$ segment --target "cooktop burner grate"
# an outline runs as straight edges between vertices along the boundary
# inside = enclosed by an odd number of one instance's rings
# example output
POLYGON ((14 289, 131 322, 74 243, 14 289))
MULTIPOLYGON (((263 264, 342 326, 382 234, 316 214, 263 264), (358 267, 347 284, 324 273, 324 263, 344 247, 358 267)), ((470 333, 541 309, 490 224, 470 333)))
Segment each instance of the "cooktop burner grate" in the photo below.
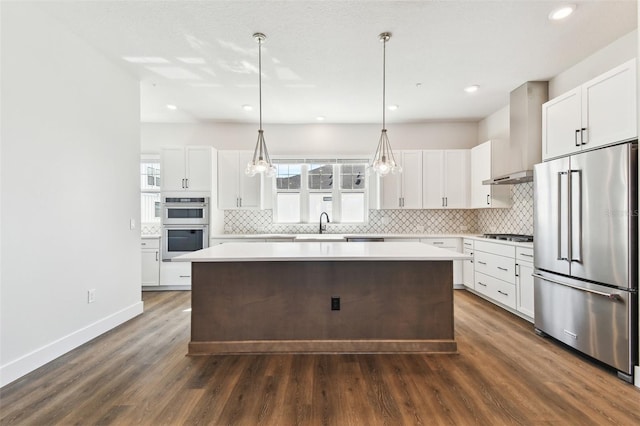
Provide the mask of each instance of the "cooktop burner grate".
POLYGON ((518 242, 533 242, 533 235, 511 234, 503 234, 489 233, 487 234, 483 234, 484 238, 494 239, 518 242))

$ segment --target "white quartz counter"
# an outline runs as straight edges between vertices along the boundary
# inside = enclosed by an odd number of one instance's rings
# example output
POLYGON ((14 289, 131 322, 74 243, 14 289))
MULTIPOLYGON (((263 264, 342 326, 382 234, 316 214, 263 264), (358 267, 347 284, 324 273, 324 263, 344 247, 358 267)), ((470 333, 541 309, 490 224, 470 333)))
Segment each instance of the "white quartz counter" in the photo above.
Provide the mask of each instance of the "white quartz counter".
POLYGON ((387 242, 383 243, 373 242, 290 242, 286 243, 268 242, 231 242, 218 245, 173 258, 173 261, 202 262, 272 261, 433 261, 470 260, 471 256, 417 242, 387 242))

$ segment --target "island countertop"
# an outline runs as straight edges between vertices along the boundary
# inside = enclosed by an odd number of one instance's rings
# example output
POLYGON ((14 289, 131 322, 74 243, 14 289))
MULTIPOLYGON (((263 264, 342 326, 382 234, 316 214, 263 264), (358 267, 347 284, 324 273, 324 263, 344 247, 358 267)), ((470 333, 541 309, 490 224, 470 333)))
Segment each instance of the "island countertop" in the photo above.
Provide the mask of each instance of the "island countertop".
POLYGON ((230 262, 301 261, 439 261, 470 260, 471 256, 417 242, 270 242, 253 242, 249 243, 233 242, 218 245, 173 258, 173 261, 202 262, 230 262))

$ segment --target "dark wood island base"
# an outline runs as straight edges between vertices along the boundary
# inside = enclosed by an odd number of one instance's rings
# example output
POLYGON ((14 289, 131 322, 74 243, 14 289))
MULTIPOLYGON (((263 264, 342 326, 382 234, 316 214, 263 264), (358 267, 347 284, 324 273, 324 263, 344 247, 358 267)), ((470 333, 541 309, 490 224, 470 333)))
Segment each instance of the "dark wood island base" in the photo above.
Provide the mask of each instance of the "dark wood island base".
POLYGON ((192 262, 192 299, 190 355, 278 353, 456 353, 458 348, 454 338, 453 308, 452 261, 272 261, 192 262))

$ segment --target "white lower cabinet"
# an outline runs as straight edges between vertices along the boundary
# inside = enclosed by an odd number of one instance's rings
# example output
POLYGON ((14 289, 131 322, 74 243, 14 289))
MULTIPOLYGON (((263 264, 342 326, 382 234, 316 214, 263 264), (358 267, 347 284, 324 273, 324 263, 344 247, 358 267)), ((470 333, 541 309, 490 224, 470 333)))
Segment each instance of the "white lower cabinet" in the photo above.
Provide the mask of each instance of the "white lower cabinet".
POLYGON ((149 286, 160 286, 160 249, 159 238, 143 238, 141 242, 141 257, 142 261, 141 274, 141 285, 146 287, 149 286))
MULTIPOLYGON (((459 253, 463 252, 460 238, 421 238, 420 242, 444 249, 450 250, 459 253)), ((463 281, 463 265, 466 261, 453 261, 453 284, 454 288, 461 288, 464 286, 463 281)))
POLYGON ((462 277, 463 285, 468 288, 474 289, 475 285, 474 280, 474 263, 473 240, 464 238, 463 241, 463 246, 462 246, 464 254, 472 257, 472 259, 467 260, 463 261, 462 272, 462 277))
POLYGON ((517 291, 516 310, 532 318, 534 317, 534 280, 532 275, 534 271, 533 262, 533 249, 517 247, 516 250, 516 287, 517 291))
POLYGON ((191 286, 191 262, 161 262, 160 286, 180 286, 190 288, 191 286))
POLYGON ((465 285, 477 293, 532 322, 534 316, 533 299, 533 247, 514 246, 508 243, 489 242, 475 240, 473 244, 473 266, 466 265, 465 274, 470 274, 473 269, 473 286, 465 285))

